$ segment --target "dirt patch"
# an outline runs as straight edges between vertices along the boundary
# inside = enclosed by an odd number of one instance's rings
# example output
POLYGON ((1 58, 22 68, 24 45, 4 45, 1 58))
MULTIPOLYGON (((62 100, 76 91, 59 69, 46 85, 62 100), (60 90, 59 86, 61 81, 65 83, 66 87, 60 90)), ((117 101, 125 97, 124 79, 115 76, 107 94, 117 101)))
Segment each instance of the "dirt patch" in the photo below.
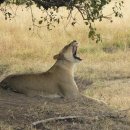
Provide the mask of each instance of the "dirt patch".
POLYGON ((70 116, 76 116, 78 117, 73 119, 59 120, 55 120, 44 123, 41 123, 35 127, 38 129, 41 130, 70 130, 68 129, 75 130, 105 130, 109 128, 111 130, 129 130, 130 128, 130 123, 125 116, 122 116, 122 114, 114 111, 105 105, 104 103, 82 96, 78 99, 69 100, 65 99, 51 99, 31 98, 27 97, 21 94, 0 90, 0 121, 1 121, 12 126, 14 130, 22 130, 31 129, 32 127, 32 123, 41 120, 45 120, 49 118, 65 117, 70 116))

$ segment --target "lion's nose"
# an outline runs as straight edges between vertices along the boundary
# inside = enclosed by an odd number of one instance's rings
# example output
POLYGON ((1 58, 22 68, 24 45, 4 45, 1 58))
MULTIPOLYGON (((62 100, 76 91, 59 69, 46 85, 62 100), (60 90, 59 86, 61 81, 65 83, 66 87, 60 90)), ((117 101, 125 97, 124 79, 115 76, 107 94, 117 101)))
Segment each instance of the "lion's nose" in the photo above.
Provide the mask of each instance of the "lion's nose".
POLYGON ((75 40, 73 40, 73 43, 76 45, 78 45, 78 42, 75 40))
POLYGON ((78 42, 75 40, 71 41, 74 42, 78 42))

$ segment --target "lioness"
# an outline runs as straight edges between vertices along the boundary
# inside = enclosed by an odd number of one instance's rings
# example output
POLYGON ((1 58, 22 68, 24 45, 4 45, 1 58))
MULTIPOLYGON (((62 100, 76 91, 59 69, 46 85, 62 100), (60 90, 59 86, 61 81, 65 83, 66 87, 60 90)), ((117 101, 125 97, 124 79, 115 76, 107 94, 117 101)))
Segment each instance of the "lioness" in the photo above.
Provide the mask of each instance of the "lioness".
POLYGON ((74 80, 74 64, 82 60, 76 55, 77 53, 77 49, 78 45, 77 41, 74 40, 69 44, 64 47, 60 52, 60 53, 56 55, 53 57, 56 61, 56 63, 46 72, 38 74, 27 74, 11 75, 5 78, 0 84, 1 87, 5 89, 9 89, 15 92, 25 94, 25 95, 33 97, 33 96, 52 97, 65 97, 69 98, 78 97, 79 93, 78 88, 74 80))

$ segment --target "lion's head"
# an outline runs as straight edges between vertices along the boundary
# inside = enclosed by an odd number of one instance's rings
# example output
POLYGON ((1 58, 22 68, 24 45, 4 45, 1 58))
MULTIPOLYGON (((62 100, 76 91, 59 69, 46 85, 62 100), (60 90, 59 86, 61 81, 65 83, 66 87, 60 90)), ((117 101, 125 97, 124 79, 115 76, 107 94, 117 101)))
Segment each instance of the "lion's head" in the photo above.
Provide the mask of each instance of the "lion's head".
POLYGON ((78 62, 82 60, 81 58, 77 56, 77 54, 78 42, 75 40, 72 41, 72 42, 67 45, 61 50, 59 54, 55 55, 53 58, 57 60, 64 60, 74 63, 78 62))

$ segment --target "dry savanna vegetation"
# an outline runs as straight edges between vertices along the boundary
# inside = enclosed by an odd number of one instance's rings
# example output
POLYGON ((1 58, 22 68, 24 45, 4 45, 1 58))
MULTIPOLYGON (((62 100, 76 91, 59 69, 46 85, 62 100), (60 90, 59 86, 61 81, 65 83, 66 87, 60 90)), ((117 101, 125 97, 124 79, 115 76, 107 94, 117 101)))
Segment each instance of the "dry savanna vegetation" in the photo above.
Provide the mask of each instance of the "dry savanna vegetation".
MULTIPOLYGON (((46 27, 39 28, 35 28, 33 33, 32 26, 30 10, 23 7, 18 7, 17 14, 12 20, 4 20, 3 14, 0 14, 0 73, 1 79, 5 76, 9 74, 18 73, 24 73, 41 72, 45 71, 50 68, 55 61, 53 59, 53 55, 57 54, 62 47, 67 43, 74 39, 80 42, 78 53, 82 58, 84 60, 77 65, 75 74, 77 81, 82 82, 84 90, 84 94, 87 96, 104 102, 113 109, 120 110, 130 109, 130 23, 129 25, 130 17, 129 0, 125 0, 124 10, 124 16, 122 19, 114 18, 112 23, 106 20, 100 24, 99 22, 95 23, 97 30, 102 36, 102 42, 96 43, 90 39, 88 39, 88 32, 86 27, 81 20, 80 16, 76 15, 79 17, 78 23, 74 27, 69 24, 69 21, 64 20, 54 28, 50 31, 46 29, 46 27), (90 82, 89 86, 86 82, 90 82), (31 30, 28 29, 31 27, 31 30)), ((36 17, 40 17, 39 10, 33 7, 34 14, 36 17)), ((2 129, 12 128, 2 122, 0 124, 4 128, 2 129)), ((61 12, 65 14, 63 15, 67 17, 67 13, 62 8, 61 12)), ((109 8, 104 11, 109 13, 109 8)), ((16 7, 12 6, 15 11, 16 7)))

